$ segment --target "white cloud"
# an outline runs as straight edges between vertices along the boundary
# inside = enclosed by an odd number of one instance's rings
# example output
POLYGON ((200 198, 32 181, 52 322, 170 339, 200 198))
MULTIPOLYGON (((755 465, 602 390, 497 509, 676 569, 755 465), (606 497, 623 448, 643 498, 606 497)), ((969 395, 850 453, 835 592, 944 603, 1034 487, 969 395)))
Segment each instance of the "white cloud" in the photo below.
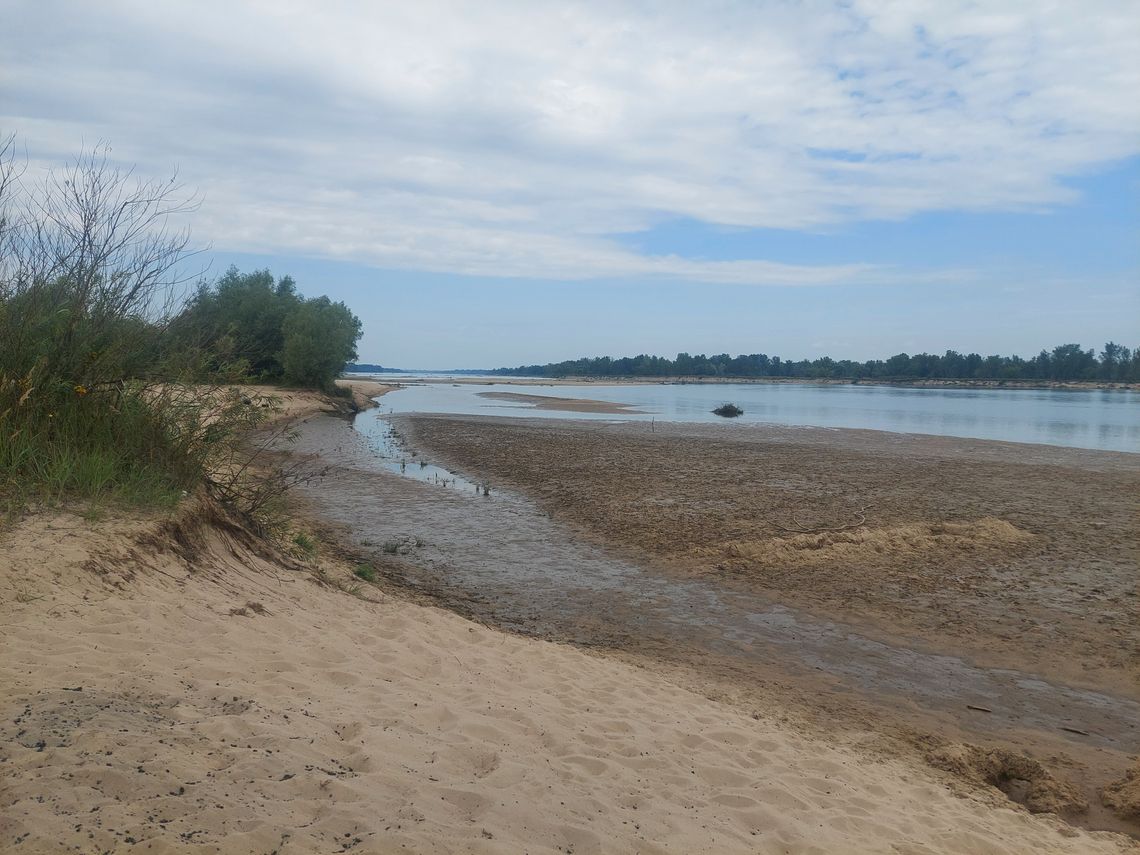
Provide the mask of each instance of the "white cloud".
POLYGON ((194 231, 220 249, 304 253, 398 268, 565 279, 650 275, 709 281, 786 285, 914 279, 916 274, 859 264, 814 266, 644 256, 611 237, 675 218, 748 228, 817 229, 860 219, 899 219, 930 210, 1040 210, 1073 200, 1064 180, 1140 150, 1140 17, 1129 2, 922 2, 639 4, 261 2, 55 4, 11 3, 0 42, 3 95, 0 126, 20 131, 34 158, 46 161, 73 153, 81 141, 110 140, 118 157, 160 174, 176 163, 183 178, 206 194, 194 231))

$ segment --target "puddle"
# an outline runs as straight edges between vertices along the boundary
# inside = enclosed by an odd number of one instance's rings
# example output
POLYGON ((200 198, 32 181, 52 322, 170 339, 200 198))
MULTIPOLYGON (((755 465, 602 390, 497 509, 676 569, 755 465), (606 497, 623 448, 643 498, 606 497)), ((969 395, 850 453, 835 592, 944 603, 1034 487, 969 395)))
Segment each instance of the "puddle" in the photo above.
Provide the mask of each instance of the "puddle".
POLYGON ((335 474, 300 488, 321 514, 348 527, 357 546, 364 549, 405 535, 421 538, 426 544, 403 562, 403 582, 426 590, 481 620, 523 633, 583 644, 615 647, 673 658, 730 660, 742 669, 777 666, 788 674, 826 675, 837 689, 858 692, 883 703, 889 697, 912 702, 924 709, 948 713, 969 729, 996 732, 1028 727, 1046 730, 1063 739, 1130 752, 1140 750, 1140 705, 1133 700, 1059 685, 1013 670, 981 668, 961 659, 882 643, 846 627, 704 581, 671 579, 591 545, 522 496, 503 490, 473 501, 475 482, 444 471, 449 487, 434 486, 429 465, 421 468, 387 421, 364 413, 366 434, 335 418, 321 417, 306 423, 296 446, 302 453, 319 453, 335 474), (967 711, 968 704, 991 711, 981 715, 967 711))
POLYGON ((477 496, 485 492, 486 485, 468 480, 442 467, 431 463, 416 451, 408 449, 391 423, 381 411, 369 410, 357 415, 353 423, 354 430, 364 437, 370 450, 388 471, 422 482, 453 489, 477 496))

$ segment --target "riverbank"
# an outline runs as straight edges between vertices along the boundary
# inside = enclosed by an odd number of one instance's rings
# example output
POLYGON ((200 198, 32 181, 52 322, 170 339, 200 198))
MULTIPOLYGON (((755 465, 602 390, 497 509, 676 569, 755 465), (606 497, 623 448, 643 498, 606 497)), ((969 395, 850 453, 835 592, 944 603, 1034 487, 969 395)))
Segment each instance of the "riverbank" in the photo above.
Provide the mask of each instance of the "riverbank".
POLYGON ((358 379, 337 379, 336 386, 348 392, 346 397, 331 397, 312 390, 266 385, 243 385, 239 387, 246 394, 272 401, 276 408, 273 414, 274 421, 304 419, 319 413, 344 414, 369 409, 376 406, 374 399, 398 388, 399 385, 358 379))
MULTIPOLYGON (((913 848, 934 852, 1134 852, 1128 837, 1074 828, 1054 816, 1028 814, 969 769, 994 762, 994 782, 1017 765, 1003 756, 942 745, 945 772, 931 767, 920 753, 885 745, 871 718, 860 727, 821 726, 822 707, 774 692, 733 694, 696 671, 647 656, 606 655, 510 634, 424 604, 431 594, 407 575, 414 551, 435 562, 445 536, 432 514, 443 508, 470 535, 473 526, 492 526, 479 543, 505 559, 512 534, 470 503, 484 501, 382 472, 364 472, 348 467, 358 435, 327 414, 334 403, 295 394, 284 406, 321 424, 318 462, 331 470, 315 491, 355 490, 345 512, 358 543, 343 541, 323 520, 294 514, 286 553, 193 501, 164 516, 49 512, 26 516, 0 535, 0 770, 0 847, 29 852, 415 851, 420 852, 874 852, 913 848), (394 548, 365 540, 372 514, 403 531, 394 548), (367 560, 375 585, 355 574, 367 560)), ((544 560, 563 561, 559 543, 543 538, 544 560)), ((627 630, 614 614, 598 613, 615 638, 627 630)), ((1030 765, 1031 788, 1050 783, 1030 765)), ((481 561, 467 548, 464 563, 481 561)), ((506 519, 521 519, 508 503, 506 519)))
POLYGON ((997 796, 952 794, 938 775, 904 758, 880 758, 851 743, 818 741, 770 712, 748 711, 686 691, 658 673, 562 646, 507 635, 352 581, 349 567, 331 557, 305 562, 269 553, 241 531, 188 507, 170 518, 88 520, 64 513, 25 519, 2 541, 0 682, 5 688, 0 711, 0 838, 3 848, 23 852, 192 852, 315 851, 740 853, 818 851, 873 852, 902 847, 934 852, 1122 852, 1130 845, 1123 837, 1075 830, 1056 819, 1005 808, 997 796))
POLYGON ((745 425, 610 423, 414 415, 396 417, 410 444, 458 469, 532 496, 544 510, 570 522, 597 542, 685 578, 703 578, 830 617, 965 651, 993 665, 1050 673, 1092 687, 1130 690, 1140 683, 1140 629, 1134 619, 1137 603, 1134 498, 1140 491, 1140 457, 1130 454, 869 431, 745 425))
MULTIPOLYGON (((558 535, 579 538, 646 571, 623 599, 610 583, 617 566, 587 572, 588 558, 554 554, 540 577, 577 565, 567 598, 544 605, 551 583, 528 592, 517 570, 507 572, 493 603, 465 600, 463 590, 494 591, 492 575, 466 572, 488 558, 459 539, 452 545, 460 561, 439 578, 428 572, 421 581, 492 621, 694 667, 730 694, 777 696, 834 727, 865 728, 913 743, 919 755, 942 762, 929 739, 977 743, 1038 760, 1083 792, 1095 816, 1102 790, 1135 763, 1139 632, 1135 623, 1137 562, 1131 517, 1140 468, 1136 455, 859 431, 746 426, 657 425, 404 415, 394 419, 410 445, 434 462, 531 498, 554 523, 549 533, 514 509, 501 520, 514 527, 496 552, 505 564, 528 537, 554 551, 558 535), (1108 695, 1120 699, 1121 715, 1104 719, 1108 695), (730 620, 724 610, 739 597, 745 612, 730 620), (674 579, 678 595, 667 594, 653 578, 674 579), (559 626, 564 612, 573 626, 559 626)), ((461 510, 465 532, 494 539, 495 523, 475 520, 487 514, 461 510)), ((445 515, 435 518, 442 539, 445 515)))

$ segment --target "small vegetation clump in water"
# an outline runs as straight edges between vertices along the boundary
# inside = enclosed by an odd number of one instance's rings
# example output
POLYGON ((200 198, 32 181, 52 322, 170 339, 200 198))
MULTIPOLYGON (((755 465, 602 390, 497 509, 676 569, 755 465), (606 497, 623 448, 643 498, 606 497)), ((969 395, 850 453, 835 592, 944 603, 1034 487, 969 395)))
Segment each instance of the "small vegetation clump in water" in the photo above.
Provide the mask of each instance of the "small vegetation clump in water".
POLYGON ((744 413, 743 409, 732 403, 725 403, 711 411, 716 415, 728 418, 737 417, 744 413))
POLYGON ((391 539, 384 542, 381 547, 381 551, 385 554, 390 555, 405 555, 410 553, 413 548, 422 548, 427 544, 420 536, 403 536, 397 538, 391 539))

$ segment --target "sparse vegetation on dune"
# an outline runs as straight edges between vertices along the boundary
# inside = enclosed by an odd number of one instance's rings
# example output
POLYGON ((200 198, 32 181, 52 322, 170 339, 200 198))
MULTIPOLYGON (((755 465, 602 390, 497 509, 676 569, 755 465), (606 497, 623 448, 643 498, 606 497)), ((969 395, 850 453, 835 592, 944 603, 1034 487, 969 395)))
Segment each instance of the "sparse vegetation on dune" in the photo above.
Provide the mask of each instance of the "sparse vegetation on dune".
POLYGON ((291 301, 274 321, 277 338, 255 327, 256 315, 229 312, 225 328, 200 321, 204 306, 233 282, 257 294, 266 273, 244 277, 232 269, 215 288, 202 284, 191 301, 178 307, 192 251, 188 233, 178 222, 196 207, 195 199, 174 180, 149 182, 114 164, 107 148, 98 148, 35 181, 15 158, 15 137, 0 140, 0 503, 10 512, 32 501, 56 501, 72 497, 150 506, 172 504, 183 494, 203 487, 224 503, 248 513, 265 506, 289 478, 278 469, 269 473, 254 463, 260 449, 247 444, 248 432, 274 412, 269 402, 237 392, 225 384, 253 377, 331 389, 333 376, 360 336, 360 322, 342 305, 321 298, 305 301, 289 287, 275 289, 291 301), (255 341, 235 351, 233 341, 255 341))

